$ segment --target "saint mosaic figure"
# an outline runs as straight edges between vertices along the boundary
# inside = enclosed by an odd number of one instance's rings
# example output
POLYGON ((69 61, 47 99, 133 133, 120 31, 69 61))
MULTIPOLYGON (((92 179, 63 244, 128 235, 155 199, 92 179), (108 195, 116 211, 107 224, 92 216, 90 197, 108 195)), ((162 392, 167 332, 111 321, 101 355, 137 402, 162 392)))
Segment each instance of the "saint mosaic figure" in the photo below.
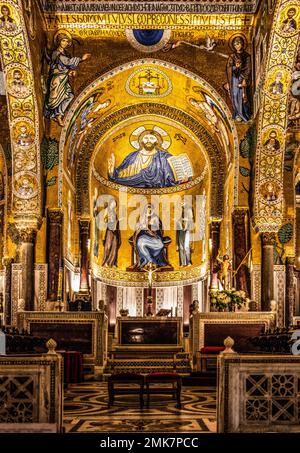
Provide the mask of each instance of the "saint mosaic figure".
POLYGON ((266 187, 264 195, 265 200, 269 202, 272 201, 276 201, 278 197, 275 191, 275 187, 271 182, 267 184, 266 187))
POLYGON ((174 169, 169 159, 173 156, 164 149, 170 144, 163 139, 162 133, 166 133, 155 125, 153 129, 146 129, 143 125, 136 140, 134 143, 137 150, 129 154, 117 168, 115 168, 115 156, 113 153, 108 161, 108 174, 111 181, 128 186, 146 188, 160 188, 173 186, 187 181, 191 179, 192 171, 190 163, 185 167, 186 173, 179 176, 174 169))
POLYGON ((250 96, 251 66, 251 61, 250 54, 245 49, 245 39, 241 36, 236 36, 232 42, 233 53, 229 57, 227 63, 227 76, 228 82, 224 87, 229 93, 231 99, 233 110, 233 119, 240 122, 246 122, 251 118, 250 103, 250 96))
POLYGON ((23 79, 23 75, 22 73, 19 69, 15 69, 13 72, 13 78, 11 82, 9 87, 11 94, 22 97, 28 95, 28 89, 23 79))
POLYGON ((270 84, 269 92, 274 95, 279 95, 283 94, 283 89, 284 87, 282 81, 282 73, 280 72, 278 72, 275 77, 275 78, 274 82, 270 84))
POLYGON ((20 146, 30 146, 33 142, 34 141, 32 135, 29 133, 26 125, 21 125, 20 128, 20 133, 17 137, 16 143, 20 146))
POLYGON ((176 248, 179 254, 179 258, 180 266, 183 267, 192 265, 191 256, 193 246, 192 235, 192 231, 194 228, 194 218, 192 208, 191 206, 188 206, 183 203, 182 206, 182 212, 181 219, 177 221, 176 230, 176 248))
POLYGON ((4 30, 8 32, 14 32, 16 29, 17 28, 13 18, 11 17, 11 13, 9 7, 5 5, 4 4, 1 8, 0 24, 0 29, 4 30))
POLYGON ((283 19, 281 30, 286 33, 292 33, 296 31, 297 29, 297 24, 295 19, 294 18, 295 14, 296 16, 296 8, 294 7, 290 8, 289 8, 287 12, 287 17, 284 21, 283 19))
POLYGON ((115 200, 111 200, 107 205, 104 220, 107 225, 103 242, 104 247, 104 251, 102 263, 102 266, 109 267, 117 267, 118 256, 118 252, 121 245, 121 236, 119 226, 119 221, 117 218, 116 210, 117 206, 115 200))
POLYGON ((277 133, 275 130, 271 130, 269 134, 269 138, 267 140, 264 144, 264 148, 265 147, 267 151, 273 151, 271 152, 278 151, 280 148, 280 143, 277 137, 277 133))
POLYGON ((239 122, 248 122, 251 116, 250 97, 251 71, 251 58, 249 53, 245 51, 246 45, 246 39, 242 36, 239 35, 234 37, 232 41, 232 47, 233 53, 229 56, 215 50, 217 43, 213 38, 207 35, 205 45, 200 45, 183 41, 178 41, 175 43, 168 43, 164 46, 163 51, 170 51, 183 44, 203 50, 217 55, 228 60, 226 69, 227 75, 227 82, 223 86, 230 95, 233 111, 233 119, 239 122))
POLYGON ((224 147, 227 151, 228 156, 230 152, 230 143, 227 131, 225 126, 223 122, 214 109, 216 106, 210 98, 206 97, 204 93, 201 94, 202 99, 198 100, 194 98, 190 98, 189 101, 193 107, 200 111, 205 117, 210 125, 212 126, 219 137, 224 147))
POLYGON ((70 76, 75 76, 76 74, 75 70, 81 62, 87 60, 90 56, 89 52, 80 57, 71 57, 67 52, 67 48, 72 45, 72 36, 65 32, 58 32, 54 40, 55 44, 55 48, 49 56, 46 50, 45 54, 47 61, 50 66, 47 85, 47 91, 45 99, 44 112, 45 117, 56 120, 60 126, 63 126, 63 118, 68 107, 74 97, 73 91, 69 80, 70 76))
POLYGON ((95 186, 94 193, 94 195, 92 201, 93 210, 94 226, 94 236, 93 253, 94 257, 98 257, 99 249, 99 230, 97 222, 97 218, 99 213, 99 210, 97 205, 98 195, 98 190, 95 186))
POLYGON ((33 182, 28 178, 26 177, 24 177, 18 180, 19 189, 18 187, 18 193, 21 197, 25 198, 29 197, 33 194, 34 190, 33 182))

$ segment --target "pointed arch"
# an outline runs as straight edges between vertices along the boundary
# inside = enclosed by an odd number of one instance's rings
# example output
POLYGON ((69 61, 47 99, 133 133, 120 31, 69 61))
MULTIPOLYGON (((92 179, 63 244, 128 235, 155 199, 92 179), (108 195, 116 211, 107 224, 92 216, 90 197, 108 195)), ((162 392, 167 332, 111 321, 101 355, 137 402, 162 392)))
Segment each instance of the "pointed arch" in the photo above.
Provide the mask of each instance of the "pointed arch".
MULTIPOLYGON (((196 73, 171 62, 158 59, 143 58, 124 62, 123 64, 119 64, 112 68, 108 71, 103 73, 86 87, 73 103, 65 118, 65 125, 62 130, 59 147, 59 187, 58 191, 59 195, 59 206, 61 207, 63 203, 63 178, 66 173, 63 168, 64 162, 64 156, 68 127, 76 111, 87 96, 95 90, 100 84, 108 81, 117 75, 129 69, 133 70, 141 65, 153 64, 161 69, 167 68, 175 73, 183 74, 190 82, 197 83, 206 88, 225 114, 229 124, 233 140, 233 159, 235 167, 234 172, 235 176, 234 183, 234 204, 238 206, 238 187, 239 171, 238 158, 239 154, 238 137, 237 131, 234 122, 231 118, 231 114, 227 105, 218 92, 201 76, 196 73)), ((190 111, 191 120, 196 119, 190 111)), ((103 117, 104 123, 106 117, 103 117)))

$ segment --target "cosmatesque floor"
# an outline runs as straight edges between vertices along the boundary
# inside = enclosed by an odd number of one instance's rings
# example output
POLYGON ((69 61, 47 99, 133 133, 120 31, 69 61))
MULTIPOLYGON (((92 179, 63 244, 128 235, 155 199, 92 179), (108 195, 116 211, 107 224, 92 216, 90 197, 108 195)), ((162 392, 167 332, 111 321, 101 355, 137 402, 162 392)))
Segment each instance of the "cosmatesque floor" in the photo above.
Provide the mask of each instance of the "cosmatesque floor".
POLYGON ((182 408, 177 409, 171 396, 157 394, 151 396, 150 408, 139 409, 138 395, 117 395, 113 406, 109 410, 107 406, 108 402, 107 383, 94 381, 77 384, 69 384, 65 390, 64 411, 64 422, 65 432, 138 432, 196 432, 216 432, 216 387, 195 387, 189 386, 183 387, 181 396, 182 408))

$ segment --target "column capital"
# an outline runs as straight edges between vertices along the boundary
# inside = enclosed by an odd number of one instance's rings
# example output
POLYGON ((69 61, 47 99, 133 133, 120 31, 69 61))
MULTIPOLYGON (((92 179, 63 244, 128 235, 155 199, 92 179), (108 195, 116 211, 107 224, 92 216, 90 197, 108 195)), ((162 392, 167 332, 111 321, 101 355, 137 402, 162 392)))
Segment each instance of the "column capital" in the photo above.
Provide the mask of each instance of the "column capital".
POLYGON ((14 261, 12 257, 10 257, 6 256, 2 258, 2 263, 5 267, 10 266, 13 262, 14 261))
POLYGON ((272 232, 263 232, 265 233, 261 233, 262 245, 265 246, 270 246, 274 245, 276 237, 276 233, 272 232))
POLYGON ((286 259, 286 264, 289 265, 293 265, 294 267, 295 263, 295 257, 293 256, 287 256, 286 259))
POLYGON ((220 230, 221 221, 211 221, 210 224, 210 228, 212 232, 219 232, 220 230))
POLYGON ((19 245, 23 243, 34 243, 37 231, 36 229, 24 226, 23 225, 23 229, 20 224, 16 223, 10 223, 8 226, 8 233, 12 240, 16 245, 19 245))
POLYGON ((39 230, 42 224, 42 218, 39 216, 26 216, 26 214, 15 214, 14 217, 14 221, 13 225, 19 230, 25 230, 29 229, 34 230, 39 230))
POLYGON ((248 209, 244 208, 236 208, 232 213, 232 215, 233 223, 238 224, 244 224, 245 220, 245 217, 248 213, 248 209))
POLYGON ((48 218, 50 223, 55 224, 61 224, 63 220, 63 212, 61 209, 57 208, 52 208, 54 209, 48 209, 48 218))
POLYGON ((89 233, 90 223, 90 219, 84 218, 80 218, 79 221, 80 230, 83 232, 85 229, 87 233, 89 233))
POLYGON ((26 228, 24 229, 20 229, 18 230, 19 236, 19 243, 29 243, 34 244, 36 237, 36 233, 38 232, 34 229, 26 228))

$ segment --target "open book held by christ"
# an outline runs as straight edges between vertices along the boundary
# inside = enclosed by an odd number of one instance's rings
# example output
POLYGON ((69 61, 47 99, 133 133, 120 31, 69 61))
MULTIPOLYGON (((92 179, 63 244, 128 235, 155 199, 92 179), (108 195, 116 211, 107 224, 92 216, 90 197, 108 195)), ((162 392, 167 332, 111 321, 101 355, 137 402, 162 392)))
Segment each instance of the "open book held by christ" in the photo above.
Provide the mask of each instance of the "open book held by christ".
POLYGON ((186 181, 192 178, 193 176, 193 170, 191 162, 187 154, 185 153, 177 156, 173 156, 168 158, 168 161, 171 167, 174 174, 175 180, 180 181, 186 181))

